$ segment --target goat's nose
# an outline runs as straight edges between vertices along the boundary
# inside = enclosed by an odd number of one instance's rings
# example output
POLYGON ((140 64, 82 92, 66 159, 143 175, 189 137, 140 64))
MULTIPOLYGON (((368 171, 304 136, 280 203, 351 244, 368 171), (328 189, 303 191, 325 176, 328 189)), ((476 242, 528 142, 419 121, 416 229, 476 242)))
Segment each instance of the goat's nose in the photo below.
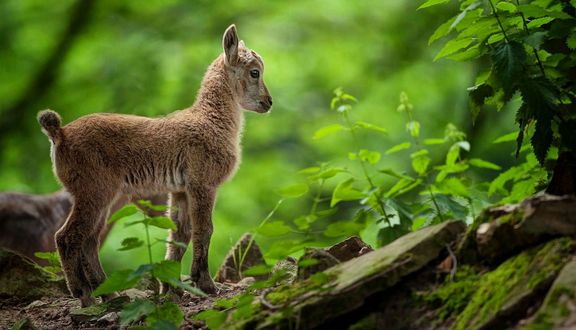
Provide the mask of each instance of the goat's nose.
POLYGON ((272 99, 272 97, 270 96, 267 97, 268 102, 270 105, 271 106, 273 104, 272 99))

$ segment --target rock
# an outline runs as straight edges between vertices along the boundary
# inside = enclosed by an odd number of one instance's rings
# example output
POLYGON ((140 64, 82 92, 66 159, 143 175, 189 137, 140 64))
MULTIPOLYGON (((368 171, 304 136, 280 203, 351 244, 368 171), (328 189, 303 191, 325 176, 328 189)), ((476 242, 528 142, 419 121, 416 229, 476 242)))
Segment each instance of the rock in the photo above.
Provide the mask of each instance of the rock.
POLYGON ((84 322, 94 320, 98 320, 107 314, 111 312, 117 312, 121 310, 125 304, 130 302, 130 298, 126 296, 119 296, 105 303, 97 304, 83 308, 75 309, 70 311, 70 316, 74 322, 84 322))
POLYGON ((340 261, 330 253, 324 249, 314 248, 306 248, 303 255, 298 262, 298 274, 297 279, 302 280, 308 278, 312 275, 319 272, 323 271, 340 263, 340 261))
POLYGON ((540 329, 576 329, 576 259, 573 257, 562 269, 545 298, 543 303, 536 313, 528 322, 527 328, 540 329))
POLYGON ((298 321, 301 328, 313 328, 321 325, 328 321, 360 308, 367 298, 377 293, 392 287, 406 276, 415 272, 438 258, 445 249, 447 244, 454 242, 465 229, 465 224, 460 221, 451 221, 423 229, 406 235, 386 246, 375 251, 336 265, 323 272, 312 275, 309 279, 289 285, 285 285, 271 291, 261 298, 266 300, 266 305, 274 307, 271 311, 263 310, 243 325, 235 324, 240 327, 245 326, 252 328, 278 328, 287 327, 289 323, 289 315, 283 314, 286 309, 292 311, 292 315, 299 315, 298 321))
MULTIPOLYGON (((468 297, 460 297, 465 303, 465 307, 456 317, 453 329, 502 329, 509 328, 526 315, 526 311, 537 297, 542 296, 546 291, 558 273, 570 258, 574 243, 570 238, 560 238, 523 252, 507 260, 495 269, 482 275, 479 279, 475 280, 476 289, 472 291, 468 297)), ((449 297, 445 304, 450 304, 449 297)))
POLYGON ((68 294, 64 280, 58 277, 54 274, 46 271, 28 259, 15 253, 0 249, 0 299, 8 298, 12 299, 16 299, 22 302, 31 302, 45 296, 56 297, 67 296, 68 294))
POLYGON ((86 322, 92 320, 96 320, 106 314, 108 310, 108 304, 103 303, 101 304, 97 304, 87 307, 76 309, 70 311, 70 316, 74 322, 78 323, 82 322, 86 322))
POLYGON ((37 329, 29 318, 25 318, 25 319, 15 322, 13 326, 12 325, 11 330, 35 330, 37 329))
POLYGON ((342 262, 350 260, 372 251, 374 250, 369 245, 365 243, 357 236, 353 236, 327 249, 311 248, 306 248, 304 254, 298 261, 298 279, 301 280, 305 279, 316 273, 323 271, 342 262))
POLYGON ((36 300, 32 302, 25 307, 23 308, 26 310, 32 309, 46 305, 47 303, 43 301, 40 300, 36 300))
MULTIPOLYGON (((242 278, 241 273, 251 267, 265 263, 261 250, 253 239, 251 234, 248 233, 243 235, 229 252, 217 273, 215 281, 220 283, 227 282, 239 282, 242 278)), ((260 276, 254 276, 258 279, 265 279, 267 275, 262 275, 260 276)))
POLYGON ((491 209, 485 213, 485 217, 496 217, 493 221, 479 224, 476 234, 477 251, 482 258, 490 262, 497 262, 509 256, 523 248, 546 241, 551 237, 576 235, 576 196, 562 196, 542 195, 526 200, 520 204, 503 206, 491 209))
POLYGON ((256 282, 256 279, 253 277, 244 277, 242 280, 237 283, 236 282, 236 286, 242 288, 246 288, 256 282))
POLYGON ((149 296, 153 294, 151 291, 146 291, 133 288, 132 288, 125 290, 123 293, 131 299, 145 299, 149 297, 149 296))
POLYGON ((107 325, 115 323, 119 320, 119 316, 117 312, 110 312, 101 317, 97 320, 97 323, 103 325, 107 325))
POLYGON ((293 257, 290 256, 285 259, 278 261, 272 269, 271 272, 272 276, 279 274, 282 278, 277 282, 280 284, 291 284, 296 280, 298 271, 297 260, 293 257))
POLYGON ((364 242, 357 236, 353 236, 331 247, 326 251, 335 257, 341 262, 347 261, 367 253, 373 251, 373 248, 364 242))

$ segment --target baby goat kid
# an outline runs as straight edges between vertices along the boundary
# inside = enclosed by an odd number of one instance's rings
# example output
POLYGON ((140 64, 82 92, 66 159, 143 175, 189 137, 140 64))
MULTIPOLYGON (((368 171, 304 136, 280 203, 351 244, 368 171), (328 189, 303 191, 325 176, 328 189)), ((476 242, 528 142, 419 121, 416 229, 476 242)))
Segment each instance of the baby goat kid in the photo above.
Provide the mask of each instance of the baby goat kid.
MULTIPOLYGON (((91 293, 106 278, 98 257, 98 235, 108 214, 110 205, 123 194, 153 193, 170 193, 170 215, 177 225, 177 231, 170 233, 170 240, 186 243, 193 239, 193 260, 191 278, 203 292, 214 293, 216 289, 208 270, 208 249, 213 228, 211 216, 217 188, 235 173, 240 157, 240 135, 244 124, 241 108, 261 113, 268 112, 272 104, 272 99, 263 81, 264 65, 260 56, 246 47, 238 38, 235 26, 231 25, 225 32, 223 38, 223 53, 210 65, 205 75, 194 106, 162 118, 154 119, 136 116, 112 114, 95 114, 82 117, 61 128, 61 117, 54 111, 46 110, 39 113, 38 120, 45 134, 50 138, 52 146, 51 156, 56 175, 75 199, 72 211, 65 224, 56 234, 55 238, 68 286, 73 296, 79 298, 84 306, 94 303, 91 293)), ((186 250, 170 243, 167 248, 166 259, 180 261, 186 250)))

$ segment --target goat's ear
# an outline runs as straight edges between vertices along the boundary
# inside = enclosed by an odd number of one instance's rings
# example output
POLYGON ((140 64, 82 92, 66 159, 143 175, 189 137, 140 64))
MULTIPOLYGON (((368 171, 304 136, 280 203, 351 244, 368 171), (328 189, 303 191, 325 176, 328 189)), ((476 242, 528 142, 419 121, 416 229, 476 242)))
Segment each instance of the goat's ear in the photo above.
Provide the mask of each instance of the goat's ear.
POLYGON ((243 49, 242 48, 246 49, 246 48, 245 44, 243 40, 240 40, 239 43, 239 49, 243 49))
POLYGON ((227 65, 232 65, 236 63, 238 58, 238 45, 239 43, 236 28, 234 24, 233 24, 228 27, 224 33, 223 38, 223 47, 225 55, 225 60, 227 65))

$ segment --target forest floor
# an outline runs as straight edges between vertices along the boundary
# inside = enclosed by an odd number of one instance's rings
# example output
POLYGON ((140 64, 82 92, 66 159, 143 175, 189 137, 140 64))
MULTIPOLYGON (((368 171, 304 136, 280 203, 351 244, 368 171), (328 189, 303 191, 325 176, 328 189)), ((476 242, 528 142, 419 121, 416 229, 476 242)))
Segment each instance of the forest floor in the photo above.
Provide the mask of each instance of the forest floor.
MULTIPOLYGON (((80 304, 78 299, 62 295, 64 296, 47 296, 31 302, 27 300, 21 300, 17 298, 2 300, 0 304, 0 329, 10 329, 14 327, 21 329, 110 329, 120 328, 118 317, 118 313, 113 311, 95 319, 83 320, 72 315, 71 311, 80 309, 80 304)), ((218 293, 203 298, 186 293, 174 302, 178 304, 185 317, 180 329, 206 329, 204 322, 192 320, 192 317, 200 312, 211 308, 214 302, 219 299, 230 298, 245 291, 243 287, 225 284, 219 284, 220 289, 218 293)))

